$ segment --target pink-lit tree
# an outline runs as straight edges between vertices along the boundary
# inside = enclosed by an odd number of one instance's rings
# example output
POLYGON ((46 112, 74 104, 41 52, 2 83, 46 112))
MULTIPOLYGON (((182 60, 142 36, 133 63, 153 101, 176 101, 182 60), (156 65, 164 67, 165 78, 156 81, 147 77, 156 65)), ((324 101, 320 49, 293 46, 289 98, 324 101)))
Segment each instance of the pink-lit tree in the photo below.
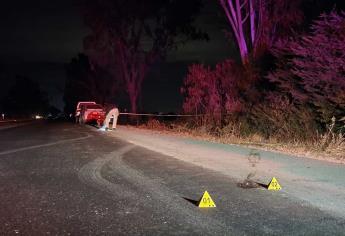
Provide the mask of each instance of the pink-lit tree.
POLYGON ((278 59, 277 65, 278 69, 268 75, 268 79, 275 84, 280 94, 284 94, 292 100, 296 106, 312 107, 316 112, 316 118, 319 122, 324 123, 329 122, 332 116, 339 118, 345 116, 345 17, 345 13, 337 14, 333 12, 328 15, 322 15, 320 19, 313 24, 311 34, 288 41, 280 41, 273 50, 274 54, 278 59))
POLYGON ((185 101, 183 105, 183 110, 188 113, 201 114, 219 113, 220 109, 219 94, 217 88, 217 82, 215 77, 210 67, 206 67, 201 64, 194 64, 189 67, 187 76, 184 82, 184 87, 180 90, 185 96, 185 101))
POLYGON ((215 70, 200 64, 193 64, 188 69, 188 73, 181 91, 185 98, 183 109, 185 113, 200 114, 206 114, 206 121, 211 121, 220 126, 224 120, 225 115, 232 112, 238 112, 242 110, 240 99, 241 84, 240 84, 241 80, 238 80, 239 74, 239 66, 231 60, 227 60, 216 65, 215 70))
POLYGON ((86 23, 92 31, 90 35, 85 39, 85 50, 94 63, 106 65, 123 80, 130 100, 131 108, 132 112, 136 112, 138 100, 141 92, 142 84, 151 66, 160 59, 164 58, 167 52, 172 49, 176 48, 178 44, 191 39, 195 39, 206 38, 207 36, 193 27, 191 23, 201 7, 200 0, 192 0, 186 1, 178 0, 174 1, 164 0, 159 1, 149 0, 85 0, 85 9, 84 14, 86 23))
POLYGON ((244 65, 249 63, 251 57, 255 59, 260 56, 263 51, 270 48, 276 40, 287 33, 291 33, 294 23, 301 21, 302 15, 298 7, 300 2, 299 0, 290 1, 292 0, 219 0, 220 3, 225 12, 228 21, 230 25, 235 39, 240 52, 241 60, 244 65))

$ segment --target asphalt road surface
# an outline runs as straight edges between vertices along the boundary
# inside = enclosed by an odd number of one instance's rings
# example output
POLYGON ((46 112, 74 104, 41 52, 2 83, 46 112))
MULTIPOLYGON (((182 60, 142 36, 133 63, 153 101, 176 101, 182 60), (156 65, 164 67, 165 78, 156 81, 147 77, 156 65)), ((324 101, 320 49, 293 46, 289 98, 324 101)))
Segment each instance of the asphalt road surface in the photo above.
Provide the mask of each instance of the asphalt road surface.
POLYGON ((68 123, 42 122, 18 127, 0 130, 0 235, 345 235, 345 219, 320 210, 302 202, 263 188, 245 189, 238 187, 235 180, 218 172, 197 166, 136 146, 125 141, 85 127, 68 123), (218 207, 200 209, 195 204, 206 189, 218 207))

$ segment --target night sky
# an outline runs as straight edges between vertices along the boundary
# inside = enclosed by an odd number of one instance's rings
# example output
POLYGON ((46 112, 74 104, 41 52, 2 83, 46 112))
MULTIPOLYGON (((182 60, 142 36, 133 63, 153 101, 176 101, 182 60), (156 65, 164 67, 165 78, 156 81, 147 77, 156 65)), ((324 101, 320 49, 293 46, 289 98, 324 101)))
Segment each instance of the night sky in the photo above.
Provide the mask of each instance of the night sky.
MULTIPOLYGON (((65 78, 64 65, 82 51, 82 40, 88 34, 88 30, 83 24, 82 18, 76 1, 70 0, 49 1, 43 0, 14 0, 2 2, 0 10, 0 27, 1 31, 0 44, 0 78, 1 82, 0 97, 2 97, 13 82, 16 74, 27 76, 39 82, 43 89, 48 92, 53 105, 63 109, 62 97, 65 78)), ((224 30, 229 30, 218 2, 213 0, 206 1, 206 6, 197 20, 198 26, 208 32, 211 40, 207 42, 195 42, 187 44, 177 51, 170 53, 167 62, 155 67, 144 84, 143 99, 142 105, 145 110, 168 111, 177 110, 182 100, 179 91, 188 64, 192 62, 200 62, 208 64, 213 64, 228 57, 236 57, 237 53, 233 44, 225 37, 224 30)))
POLYGON ((82 40, 88 31, 84 26, 76 4, 69 0, 50 1, 38 0, 27 1, 13 0, 1 4, 0 13, 0 26, 2 33, 0 48, 0 53, 1 79, 6 81, 0 92, 4 93, 6 89, 13 81, 15 74, 27 76, 35 80, 39 81, 43 89, 49 93, 52 103, 62 108, 61 96, 65 78, 64 63, 68 62, 75 55, 82 50, 82 40))
MULTIPOLYGON (((15 0, 3 2, 0 11, 1 42, 0 47, 0 77, 2 84, 0 92, 3 96, 13 82, 15 75, 25 75, 39 82, 44 90, 49 92, 52 103, 62 109, 63 107, 62 98, 65 76, 64 64, 68 62, 82 50, 82 41, 89 31, 83 24, 82 18, 76 1, 66 0, 53 1, 35 0, 25 1, 15 0)), ((226 25, 218 22, 222 17, 220 7, 211 0, 197 21, 201 28, 209 33, 211 40, 207 42, 196 42, 185 45, 178 51, 172 52, 168 58, 168 62, 171 66, 163 65, 151 73, 144 86, 143 97, 144 97, 143 106, 148 110, 176 110, 181 99, 178 93, 188 63, 195 61, 207 63, 212 63, 225 58, 231 53, 231 45, 226 41, 223 31, 214 26, 217 25, 225 29, 226 25)))

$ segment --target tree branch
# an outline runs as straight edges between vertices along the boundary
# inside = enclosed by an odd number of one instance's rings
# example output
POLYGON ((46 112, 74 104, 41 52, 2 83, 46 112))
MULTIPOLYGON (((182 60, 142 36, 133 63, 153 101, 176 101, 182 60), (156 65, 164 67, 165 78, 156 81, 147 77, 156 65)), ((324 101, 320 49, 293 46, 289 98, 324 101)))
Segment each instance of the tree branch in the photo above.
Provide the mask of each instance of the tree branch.
POLYGON ((255 16, 254 5, 253 7, 254 3, 253 0, 249 0, 250 1, 249 4, 250 11, 249 9, 250 19, 251 36, 252 44, 253 48, 254 47, 256 35, 255 22, 255 16))
POLYGON ((248 2, 248 0, 244 0, 240 7, 241 10, 248 2))
POLYGON ((245 22, 248 18, 250 14, 248 12, 242 21, 242 24, 245 23, 245 22))
POLYGON ((237 25, 237 21, 234 20, 236 15, 234 15, 232 16, 229 11, 226 5, 225 0, 220 0, 222 6, 225 11, 227 17, 230 23, 234 33, 237 40, 239 40, 238 29, 237 25))
POLYGON ((229 7, 231 11, 232 17, 233 15, 235 25, 238 25, 239 21, 238 23, 238 20, 235 9, 233 5, 232 0, 228 0, 229 7))

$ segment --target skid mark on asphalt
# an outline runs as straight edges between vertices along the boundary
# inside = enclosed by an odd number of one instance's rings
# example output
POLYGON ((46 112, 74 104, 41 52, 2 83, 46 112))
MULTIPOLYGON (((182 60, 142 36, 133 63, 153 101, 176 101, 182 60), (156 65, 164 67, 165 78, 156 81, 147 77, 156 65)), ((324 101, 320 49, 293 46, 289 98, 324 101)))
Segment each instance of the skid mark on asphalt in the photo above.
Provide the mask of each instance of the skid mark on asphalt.
POLYGON ((79 172, 79 179, 83 182, 108 193, 115 197, 115 199, 126 197, 138 202, 137 204, 159 213, 164 212, 173 211, 179 216, 178 218, 186 225, 192 225, 197 226, 203 234, 208 234, 213 235, 222 232, 221 230, 226 228, 231 232, 241 236, 243 233, 238 232, 228 225, 218 219, 213 219, 209 212, 201 210, 186 201, 174 191, 163 185, 158 181, 145 176, 139 171, 132 168, 123 161, 123 155, 135 148, 135 145, 128 145, 102 158, 99 158, 85 165, 79 172), (101 170, 106 164, 113 170, 115 174, 119 175, 126 179, 129 183, 140 189, 139 193, 123 186, 109 181, 101 176, 101 170))
POLYGON ((78 141, 90 138, 93 135, 87 134, 86 136, 78 138, 68 139, 58 141, 44 144, 30 146, 19 148, 14 149, 0 152, 0 156, 3 155, 11 154, 13 153, 25 151, 39 148, 52 146, 60 144, 62 144, 70 142, 78 141))
POLYGON ((117 184, 111 182, 107 180, 101 176, 101 171, 102 167, 106 165, 114 156, 122 155, 127 152, 134 148, 133 144, 120 149, 117 151, 110 154, 103 158, 98 158, 93 161, 88 163, 81 168, 78 174, 79 179, 83 182, 94 187, 106 192, 112 195, 117 195, 117 193, 121 192, 121 197, 126 198, 136 198, 136 194, 133 192, 117 184))

